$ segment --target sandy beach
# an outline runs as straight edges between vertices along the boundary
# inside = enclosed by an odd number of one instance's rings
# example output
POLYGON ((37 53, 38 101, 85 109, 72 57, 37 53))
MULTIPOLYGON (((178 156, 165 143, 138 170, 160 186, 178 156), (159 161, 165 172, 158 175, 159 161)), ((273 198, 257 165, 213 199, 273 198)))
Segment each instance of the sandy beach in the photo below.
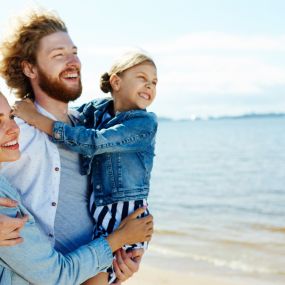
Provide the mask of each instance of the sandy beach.
POLYGON ((204 285, 276 285, 285 284, 282 282, 277 282, 277 280, 269 280, 265 278, 255 278, 258 276, 249 276, 233 274, 228 271, 221 270, 209 271, 209 269, 198 266, 197 262, 187 263, 182 264, 178 259, 169 259, 165 256, 161 255, 160 256, 151 254, 150 252, 146 252, 139 270, 132 278, 123 284, 130 285, 204 285))
POLYGON ((180 285, 184 284, 199 285, 246 285, 245 283, 231 280, 229 279, 210 276, 205 275, 205 276, 184 272, 182 273, 174 271, 163 269, 156 268, 150 265, 142 264, 140 271, 135 275, 128 281, 123 284, 130 285, 174 285, 178 284, 180 285))

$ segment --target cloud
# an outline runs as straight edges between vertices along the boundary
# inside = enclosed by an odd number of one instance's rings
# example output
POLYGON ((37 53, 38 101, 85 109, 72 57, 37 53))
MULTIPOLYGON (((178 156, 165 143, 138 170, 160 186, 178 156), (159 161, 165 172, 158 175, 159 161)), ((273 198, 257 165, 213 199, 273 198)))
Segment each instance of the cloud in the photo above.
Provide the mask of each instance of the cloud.
POLYGON ((192 94, 194 93, 203 94, 231 94, 236 95, 261 94, 265 92, 270 88, 281 86, 285 87, 285 66, 281 63, 285 61, 285 36, 272 37, 266 36, 259 36, 251 37, 234 35, 230 35, 219 33, 202 33, 185 35, 167 42, 149 44, 148 49, 154 53, 157 59, 158 63, 160 79, 159 83, 162 87, 164 93, 172 95, 176 91, 192 94), (278 51, 278 60, 276 60, 276 54, 278 51))
POLYGON ((197 33, 187 34, 176 38, 169 41, 158 43, 153 43, 148 46, 153 50, 158 53, 167 53, 171 52, 196 50, 201 51, 250 51, 285 52, 285 35, 277 36, 269 36, 263 35, 249 36, 235 35, 223 33, 213 32, 209 32, 205 33, 197 33))
POLYGON ((171 57, 160 56, 159 60, 163 65, 163 70, 160 72, 159 83, 166 93, 173 93, 174 89, 191 93, 224 94, 258 94, 263 93, 266 89, 280 85, 285 85, 285 68, 277 66, 258 57, 238 56, 209 55, 181 56, 173 53, 171 57))
MULTIPOLYGON (((159 87, 166 96, 170 96, 176 91, 187 93, 218 94, 260 94, 264 92, 269 88, 277 86, 285 86, 285 67, 270 58, 277 52, 281 62, 285 60, 285 35, 277 36, 268 36, 264 35, 254 36, 246 36, 212 32, 207 33, 196 33, 188 34, 162 42, 152 42, 144 44, 144 48, 152 54, 157 62, 159 74, 159 87)), ((125 46, 117 46, 109 47, 97 46, 93 48, 89 46, 80 52, 89 58, 92 56, 105 60, 118 55, 128 48, 125 46)))

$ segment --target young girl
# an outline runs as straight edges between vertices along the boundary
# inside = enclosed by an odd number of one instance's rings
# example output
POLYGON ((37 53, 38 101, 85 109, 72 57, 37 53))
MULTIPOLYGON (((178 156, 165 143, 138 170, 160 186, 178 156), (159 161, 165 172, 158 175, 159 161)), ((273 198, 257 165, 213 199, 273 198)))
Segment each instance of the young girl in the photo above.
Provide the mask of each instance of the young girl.
MULTIPOLYGON (((52 136, 54 142, 63 143, 72 150, 82 154, 82 174, 91 174, 91 184, 93 188, 90 203, 91 212, 95 220, 94 238, 107 235, 117 228, 121 220, 139 207, 148 205, 146 201, 149 191, 150 174, 153 166, 155 139, 157 128, 157 119, 154 113, 147 112, 146 108, 152 103, 156 95, 157 73, 154 61, 148 56, 139 52, 133 52, 124 55, 114 63, 109 72, 102 75, 101 80, 101 90, 106 93, 110 92, 113 97, 95 100, 82 106, 78 110, 82 126, 73 127, 62 122, 54 121, 38 113, 31 101, 27 100, 16 105, 14 113, 32 125, 52 136)), ((108 269, 109 276, 105 273, 100 274, 85 284, 105 284, 112 283, 116 278, 113 269, 108 269)), ((146 248, 146 242, 133 245, 125 245, 124 249, 141 248, 146 248)), ((148 215, 147 209, 142 216, 148 215)))

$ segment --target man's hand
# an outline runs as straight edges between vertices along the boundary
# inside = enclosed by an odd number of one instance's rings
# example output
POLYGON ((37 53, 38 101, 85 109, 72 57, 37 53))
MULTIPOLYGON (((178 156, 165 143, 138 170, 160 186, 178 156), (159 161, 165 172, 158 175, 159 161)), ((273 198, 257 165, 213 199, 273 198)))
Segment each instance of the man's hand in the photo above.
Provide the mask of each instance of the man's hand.
POLYGON ((112 284, 116 285, 120 285, 122 281, 123 282, 130 278, 133 274, 139 270, 139 267, 144 251, 143 249, 137 249, 127 252, 121 249, 116 252, 116 260, 115 258, 113 262, 114 270, 115 272, 117 277, 117 281, 112 284))
MULTIPOLYGON (((26 216, 19 218, 11 218, 7 216, 3 215, 0 215, 0 246, 10 246, 18 244, 22 242, 23 240, 20 236, 20 230, 24 225, 28 219, 28 216, 24 215, 26 216)), ((13 208, 17 206, 17 202, 7 198, 0 198, 0 206, 9 207, 13 208)))

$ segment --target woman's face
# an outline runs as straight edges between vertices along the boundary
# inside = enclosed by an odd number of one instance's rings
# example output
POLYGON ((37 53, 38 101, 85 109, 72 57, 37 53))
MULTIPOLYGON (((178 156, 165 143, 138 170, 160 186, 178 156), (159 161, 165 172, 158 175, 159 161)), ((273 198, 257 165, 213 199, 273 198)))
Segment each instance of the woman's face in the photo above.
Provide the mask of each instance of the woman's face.
POLYGON ((19 128, 11 115, 11 109, 5 97, 0 94, 0 162, 14 161, 20 158, 20 154, 18 141, 19 133, 19 128))

